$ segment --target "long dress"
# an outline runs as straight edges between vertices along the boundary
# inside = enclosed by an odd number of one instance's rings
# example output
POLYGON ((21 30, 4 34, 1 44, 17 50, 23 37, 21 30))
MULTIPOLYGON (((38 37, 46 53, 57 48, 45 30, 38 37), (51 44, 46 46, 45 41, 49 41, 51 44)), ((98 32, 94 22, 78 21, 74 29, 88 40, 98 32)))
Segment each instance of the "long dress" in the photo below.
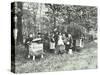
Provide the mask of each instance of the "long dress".
POLYGON ((44 36, 43 48, 44 52, 47 52, 49 49, 49 38, 47 34, 44 36))
POLYGON ((65 49, 65 47, 62 37, 62 35, 59 35, 59 37, 57 47, 58 52, 63 53, 65 49))
POLYGON ((67 51, 73 47, 73 40, 71 34, 68 34, 71 36, 66 37, 65 42, 65 48, 67 51))
POLYGON ((54 32, 54 34, 55 46, 56 47, 58 43, 58 32, 54 32))
POLYGON ((64 45, 64 43, 62 39, 62 35, 59 35, 58 45, 64 45))
POLYGON ((50 49, 55 49, 55 43, 54 38, 51 38, 50 45, 50 49))

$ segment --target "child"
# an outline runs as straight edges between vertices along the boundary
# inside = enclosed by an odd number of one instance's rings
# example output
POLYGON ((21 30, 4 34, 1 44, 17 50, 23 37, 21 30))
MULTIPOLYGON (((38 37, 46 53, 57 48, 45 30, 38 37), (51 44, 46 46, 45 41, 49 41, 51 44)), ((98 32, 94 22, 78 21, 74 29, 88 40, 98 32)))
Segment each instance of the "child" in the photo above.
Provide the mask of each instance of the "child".
POLYGON ((49 39, 48 34, 47 32, 44 36, 43 40, 44 40, 43 44, 43 48, 44 52, 47 52, 49 49, 49 39))
POLYGON ((73 43, 71 34, 67 34, 66 38, 65 47, 67 53, 70 49, 72 49, 72 45, 73 43))
POLYGON ((25 42, 25 46, 27 50, 27 51, 26 57, 30 58, 28 56, 29 54, 29 44, 32 42, 33 38, 33 34, 29 34, 29 35, 25 42))
POLYGON ((63 53, 65 50, 65 46, 63 40, 61 33, 60 32, 58 38, 58 42, 57 46, 59 50, 57 50, 61 53, 63 53))
POLYGON ((54 34, 52 34, 50 41, 50 49, 53 50, 55 49, 55 43, 54 34))
POLYGON ((64 45, 64 42, 63 42, 61 33, 59 33, 58 40, 58 45, 64 45))

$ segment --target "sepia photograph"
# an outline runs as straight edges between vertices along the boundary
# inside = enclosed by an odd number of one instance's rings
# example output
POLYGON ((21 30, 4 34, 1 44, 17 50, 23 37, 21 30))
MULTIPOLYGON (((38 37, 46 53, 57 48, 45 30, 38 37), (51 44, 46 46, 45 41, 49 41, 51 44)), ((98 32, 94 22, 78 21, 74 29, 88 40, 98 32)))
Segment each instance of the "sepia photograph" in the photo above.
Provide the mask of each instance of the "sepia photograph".
POLYGON ((98 23, 97 21, 98 17, 97 12, 98 8, 95 6, 72 5, 66 4, 43 3, 34 2, 12 2, 11 5, 11 72, 18 73, 28 73, 45 72, 66 71, 79 70, 96 69, 98 68, 98 64, 97 59, 98 58, 97 54, 98 46, 97 48, 98 42, 97 43, 98 38, 97 35, 98 27, 98 23))

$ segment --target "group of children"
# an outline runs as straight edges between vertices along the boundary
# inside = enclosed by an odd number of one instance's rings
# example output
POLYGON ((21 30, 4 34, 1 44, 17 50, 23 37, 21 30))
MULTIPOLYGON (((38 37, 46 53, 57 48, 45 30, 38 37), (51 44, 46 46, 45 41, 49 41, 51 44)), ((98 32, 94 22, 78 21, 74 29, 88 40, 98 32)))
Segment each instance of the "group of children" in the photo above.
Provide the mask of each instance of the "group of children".
POLYGON ((55 34, 53 33, 50 38, 50 50, 55 50, 55 52, 65 52, 63 51, 68 52, 70 48, 71 50, 73 46, 73 40, 71 34, 65 33, 59 33, 55 34))
MULTIPOLYGON (((73 46, 73 40, 71 34, 58 32, 53 32, 50 34, 45 34, 42 39, 43 47, 43 51, 46 52, 51 50, 55 52, 56 53, 66 51, 64 52, 68 52, 70 48, 71 50, 73 46)), ((28 38, 27 38, 25 42, 25 46, 27 49, 27 56, 29 52, 28 48, 29 50, 29 43, 33 40, 33 36, 31 33, 28 38)))

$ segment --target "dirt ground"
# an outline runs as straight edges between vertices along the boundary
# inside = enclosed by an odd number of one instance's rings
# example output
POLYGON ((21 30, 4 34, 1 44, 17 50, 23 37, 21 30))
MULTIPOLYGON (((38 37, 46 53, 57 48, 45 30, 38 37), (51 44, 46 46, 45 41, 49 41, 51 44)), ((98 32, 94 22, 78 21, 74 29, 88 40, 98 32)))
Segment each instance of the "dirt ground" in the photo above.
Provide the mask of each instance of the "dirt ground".
POLYGON ((36 61, 34 61, 31 59, 27 59, 25 58, 26 52, 26 48, 25 50, 24 46, 20 46, 16 48, 16 54, 15 59, 16 57, 15 63, 16 67, 15 72, 18 73, 22 73, 37 72, 46 72, 50 71, 48 72, 55 71, 62 71, 73 70, 92 69, 96 69, 97 67, 97 43, 95 42, 89 42, 91 43, 86 43, 84 48, 79 51, 81 52, 74 52, 74 54, 73 55, 65 54, 67 53, 57 55, 53 53, 47 53, 45 54, 43 59, 41 59, 37 58, 36 61))

